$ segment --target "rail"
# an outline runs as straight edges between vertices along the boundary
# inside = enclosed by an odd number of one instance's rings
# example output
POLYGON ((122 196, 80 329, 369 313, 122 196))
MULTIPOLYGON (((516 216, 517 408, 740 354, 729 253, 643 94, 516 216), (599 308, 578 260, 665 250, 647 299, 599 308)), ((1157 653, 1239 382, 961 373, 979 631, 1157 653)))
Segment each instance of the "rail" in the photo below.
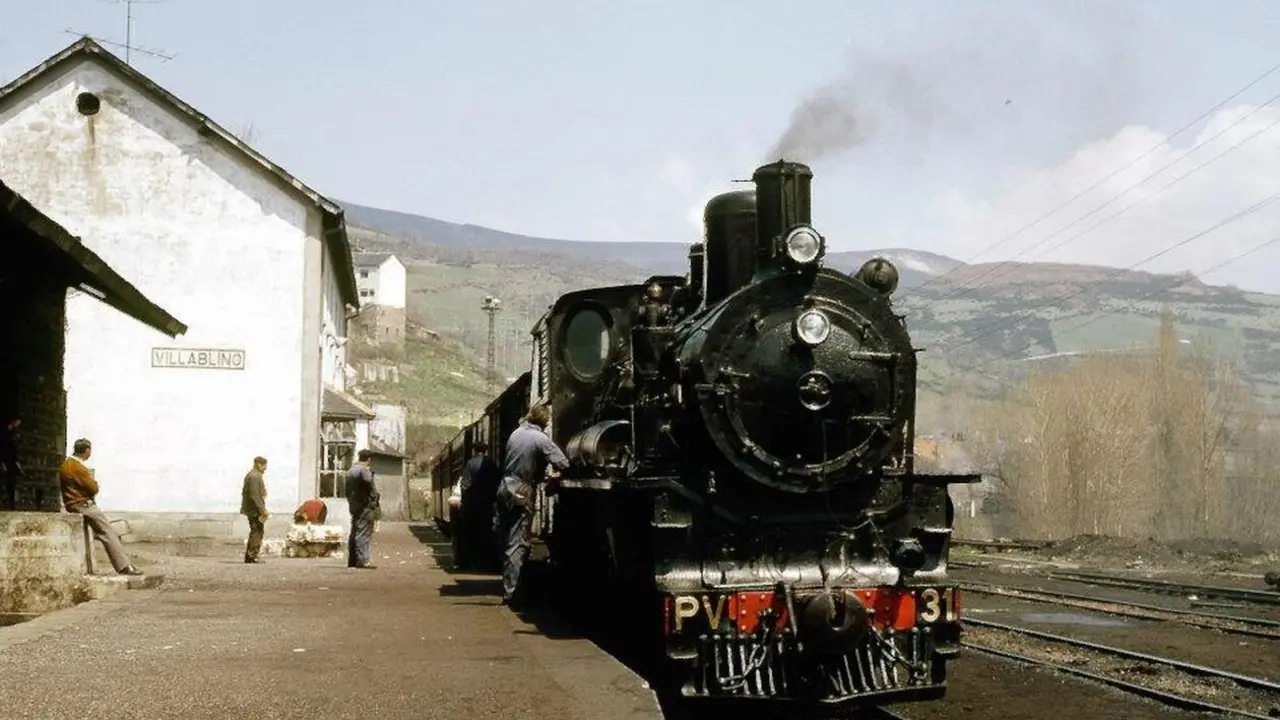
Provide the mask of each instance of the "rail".
POLYGON ((1047 542, 983 540, 954 538, 950 541, 953 546, 971 547, 981 549, 1001 551, 1013 550, 1034 551, 1043 550, 1051 545, 1047 542))
POLYGON ((867 709, 855 717, 864 718, 868 720, 911 720, 906 716, 902 715, 895 711, 885 707, 875 707, 867 709))
MULTIPOLYGON (((1243 693, 1231 693, 1231 700, 1242 703, 1250 701, 1271 706, 1280 698, 1280 684, 1268 680, 1154 655, 1147 654, 1040 631, 988 621, 966 618, 965 625, 970 628, 982 628, 1083 650, 1105 658, 1121 659, 1127 663, 1137 662, 1187 675, 1197 679, 1197 683, 1189 683, 1187 687, 1196 687, 1206 680, 1217 680, 1252 692, 1254 696, 1242 698, 1243 693)), ((1056 662, 976 642, 971 638, 962 641, 965 646, 979 652, 1052 669, 1075 676, 1106 684, 1125 691, 1188 710, 1215 712, 1250 718, 1271 718, 1269 714, 1259 714, 1250 709, 1227 706, 1147 685, 1143 685, 1111 675, 1084 669, 1075 661, 1056 662)), ((1131 665, 1126 665, 1119 672, 1131 677, 1142 675, 1131 665)))
POLYGON ((1245 588, 1199 585, 1158 580, 1123 577, 1103 574, 1080 572, 1054 572, 1048 574, 1049 578, 1083 583, 1093 585, 1124 588, 1169 595, 1193 595, 1206 598, 1228 599, 1251 603, 1280 606, 1280 594, 1270 590, 1254 590, 1245 588))
POLYGON ((1183 609, 1055 591, 979 583, 961 583, 960 587, 965 591, 979 594, 1000 596, 1077 608, 1121 616, 1152 620, 1178 622, 1187 625, 1247 636, 1280 639, 1280 620, 1237 616, 1183 609))

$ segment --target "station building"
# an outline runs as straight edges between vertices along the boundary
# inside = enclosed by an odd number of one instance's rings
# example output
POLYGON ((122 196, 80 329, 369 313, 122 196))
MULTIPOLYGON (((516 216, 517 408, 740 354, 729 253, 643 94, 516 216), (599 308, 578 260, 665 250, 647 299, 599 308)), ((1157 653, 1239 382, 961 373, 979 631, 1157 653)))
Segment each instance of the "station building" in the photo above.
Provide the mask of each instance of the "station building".
POLYGON ((324 398, 345 398, 347 321, 359 310, 359 298, 342 209, 276 165, 234 135, 88 38, 78 41, 0 89, 0 165, 7 183, 136 285, 139 292, 182 319, 187 328, 179 340, 172 340, 78 292, 67 299, 65 348, 66 448, 79 436, 94 441, 92 464, 102 488, 98 503, 110 516, 127 518, 136 534, 216 536, 246 532, 238 517, 241 483, 254 455, 268 457, 268 506, 273 515, 286 518, 301 500, 318 494, 324 449, 322 425, 324 398))

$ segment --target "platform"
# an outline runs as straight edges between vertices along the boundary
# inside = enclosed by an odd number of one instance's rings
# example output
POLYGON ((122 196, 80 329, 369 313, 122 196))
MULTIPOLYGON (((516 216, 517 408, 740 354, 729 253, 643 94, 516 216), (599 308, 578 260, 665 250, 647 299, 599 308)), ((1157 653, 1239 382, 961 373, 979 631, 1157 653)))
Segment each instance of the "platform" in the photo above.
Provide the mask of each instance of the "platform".
POLYGON ((262 565, 247 565, 232 551, 218 557, 149 557, 141 545, 130 546, 142 570, 166 578, 159 589, 125 592, 0 630, 0 671, 5 718, 182 718, 186 720, 240 716, 313 719, 321 717, 433 718, 494 717, 636 720, 661 717, 656 700, 637 677, 583 638, 547 635, 498 604, 497 585, 492 578, 451 576, 438 567, 428 547, 403 523, 386 523, 374 540, 375 570, 353 570, 337 558, 274 558, 262 565))

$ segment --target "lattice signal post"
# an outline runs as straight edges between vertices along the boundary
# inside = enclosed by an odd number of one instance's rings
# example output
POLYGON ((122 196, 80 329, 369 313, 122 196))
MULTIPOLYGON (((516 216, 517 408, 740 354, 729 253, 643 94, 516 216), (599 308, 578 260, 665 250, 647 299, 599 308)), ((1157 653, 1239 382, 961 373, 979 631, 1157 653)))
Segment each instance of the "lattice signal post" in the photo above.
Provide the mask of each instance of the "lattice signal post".
POLYGON ((495 359, 496 331, 496 315, 500 310, 500 300, 492 296, 486 296, 482 302, 482 309, 488 316, 488 327, 486 367, 490 393, 495 391, 497 383, 497 373, 495 359))

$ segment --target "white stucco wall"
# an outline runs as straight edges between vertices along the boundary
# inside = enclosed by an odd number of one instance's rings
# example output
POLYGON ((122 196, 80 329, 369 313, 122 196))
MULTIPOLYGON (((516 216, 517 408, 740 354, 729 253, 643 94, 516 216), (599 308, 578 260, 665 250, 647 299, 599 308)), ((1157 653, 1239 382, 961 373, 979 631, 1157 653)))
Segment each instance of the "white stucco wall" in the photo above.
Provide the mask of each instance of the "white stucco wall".
MULTIPOLYGON (((81 435, 93 439, 101 506, 108 511, 181 512, 237 512, 242 479, 255 454, 271 459, 266 479, 271 512, 286 513, 314 489, 315 466, 304 467, 300 434, 318 435, 318 417, 303 416, 305 353, 317 353, 318 337, 303 338, 305 257, 319 241, 306 233, 319 225, 316 208, 290 194, 92 61, 85 60, 0 114, 0 169, 6 182, 76 235, 147 296, 190 327, 174 341, 91 298, 74 295, 69 301, 65 383, 68 394, 68 444, 81 435), (243 351, 244 369, 153 368, 153 348, 207 348, 243 351), (76 112, 76 95, 87 90, 101 97, 101 112, 89 118, 76 112)), ((345 321, 334 320, 334 326, 345 336, 345 321)))
POLYGON ((393 255, 382 263, 378 269, 377 280, 377 303, 386 307, 405 308, 407 288, 406 267, 393 255))
POLYGON ((345 340, 347 333, 347 321, 337 274, 329 252, 323 253, 322 289, 323 301, 322 330, 319 342, 322 355, 321 370, 321 383, 345 392, 346 384, 346 363, 347 351, 345 340))
POLYGON ((362 306, 366 304, 373 304, 378 291, 378 268, 374 266, 363 265, 356 268, 357 286, 360 296, 362 306))

